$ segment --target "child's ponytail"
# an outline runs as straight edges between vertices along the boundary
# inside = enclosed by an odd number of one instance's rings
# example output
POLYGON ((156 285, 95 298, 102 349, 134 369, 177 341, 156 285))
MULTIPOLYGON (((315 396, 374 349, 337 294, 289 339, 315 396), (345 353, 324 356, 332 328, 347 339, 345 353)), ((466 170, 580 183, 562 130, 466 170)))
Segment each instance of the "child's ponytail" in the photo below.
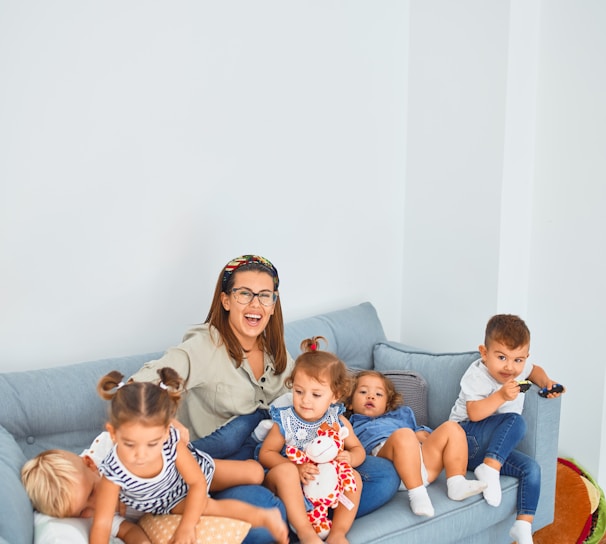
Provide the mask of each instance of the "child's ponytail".
POLYGON ((98 394, 104 399, 110 401, 109 412, 109 422, 115 429, 125 422, 138 421, 145 425, 157 425, 168 426, 175 415, 184 390, 184 381, 176 371, 169 367, 162 367, 158 372, 160 379, 158 384, 150 382, 124 382, 124 375, 119 371, 115 370, 108 373, 99 380, 97 387, 98 394))

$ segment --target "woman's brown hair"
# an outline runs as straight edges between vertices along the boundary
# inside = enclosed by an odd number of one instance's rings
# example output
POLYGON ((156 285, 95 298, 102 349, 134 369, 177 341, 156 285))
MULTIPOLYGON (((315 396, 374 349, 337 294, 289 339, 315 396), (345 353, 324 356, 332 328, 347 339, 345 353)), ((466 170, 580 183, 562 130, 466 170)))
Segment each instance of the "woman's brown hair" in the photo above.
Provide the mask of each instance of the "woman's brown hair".
MULTIPOLYGON (((218 278, 209 312, 204 323, 210 324, 217 330, 231 358, 240 366, 245 356, 245 351, 238 340, 229 323, 229 313, 223 306, 221 299, 221 293, 230 294, 237 274, 242 271, 258 271, 268 274, 275 281, 275 277, 271 269, 258 262, 252 262, 240 266, 232 273, 226 276, 226 267, 223 268, 218 278)), ((275 303, 274 310, 264 331, 258 338, 259 347, 264 353, 268 353, 274 361, 276 375, 282 374, 286 368, 287 362, 287 352, 284 337, 284 326, 280 298, 278 297, 275 303)))

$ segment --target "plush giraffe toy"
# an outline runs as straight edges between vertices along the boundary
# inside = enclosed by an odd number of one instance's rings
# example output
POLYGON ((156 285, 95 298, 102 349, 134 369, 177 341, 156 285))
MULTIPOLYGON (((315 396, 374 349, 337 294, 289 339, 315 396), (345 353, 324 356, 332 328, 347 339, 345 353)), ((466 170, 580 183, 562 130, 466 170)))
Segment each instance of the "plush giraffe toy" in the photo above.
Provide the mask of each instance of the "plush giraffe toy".
POLYGON ((303 486, 304 494, 313 505, 313 509, 307 513, 310 522, 321 539, 325 539, 330 531, 331 521, 328 516, 328 508, 334 508, 341 502, 350 509, 354 507, 344 494, 348 491, 353 491, 357 489, 352 467, 347 463, 338 461, 334 458, 344 447, 344 440, 348 434, 348 429, 335 423, 332 427, 324 422, 317 431, 318 436, 306 447, 305 453, 292 446, 286 447, 286 454, 289 459, 297 464, 307 463, 311 462, 316 463, 320 472, 313 481, 303 486))

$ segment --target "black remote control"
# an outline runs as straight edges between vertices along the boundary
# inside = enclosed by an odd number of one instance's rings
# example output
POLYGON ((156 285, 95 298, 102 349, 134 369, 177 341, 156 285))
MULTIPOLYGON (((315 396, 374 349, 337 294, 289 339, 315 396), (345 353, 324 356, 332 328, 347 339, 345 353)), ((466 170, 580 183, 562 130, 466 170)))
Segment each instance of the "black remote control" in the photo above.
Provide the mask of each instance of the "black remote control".
POLYGON ((532 384, 533 383, 528 380, 523 380, 518 382, 521 394, 522 393, 524 393, 529 390, 532 384))
POLYGON ((564 387, 560 384, 555 384, 551 389, 543 388, 538 391, 539 395, 543 397, 547 397, 548 394, 555 393, 561 393, 564 389, 564 387))

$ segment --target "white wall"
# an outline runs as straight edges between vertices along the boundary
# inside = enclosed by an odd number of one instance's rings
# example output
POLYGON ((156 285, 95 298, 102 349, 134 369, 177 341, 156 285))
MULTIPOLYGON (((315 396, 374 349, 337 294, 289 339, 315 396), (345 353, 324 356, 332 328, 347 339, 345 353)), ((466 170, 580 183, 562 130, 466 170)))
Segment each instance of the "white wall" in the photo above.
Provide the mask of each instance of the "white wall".
POLYGON ((437 350, 467 350, 476 348, 486 319, 494 312, 498 293, 500 213, 505 129, 509 2, 455 1, 411 2, 407 166, 405 208, 405 233, 403 274, 402 337, 407 343, 437 350))
POLYGON ((178 342, 189 324, 204 320, 218 272, 228 260, 243 253, 260 253, 273 260, 282 277, 281 293, 287 320, 368 300, 376 305, 392 338, 399 329, 400 267, 402 241, 406 96, 408 3, 397 1, 370 4, 364 1, 287 3, 277 1, 191 2, 17 2, 0 0, 0 289, 0 370, 25 369, 109 356, 160 350, 178 342))
POLYGON ((606 260, 604 250, 606 238, 606 104, 604 100, 606 89, 606 69, 604 62, 606 51, 606 4, 597 0, 543 3, 542 12, 537 129, 536 168, 530 297, 530 312, 533 317, 535 340, 533 349, 540 359, 555 369, 554 374, 569 388, 563 402, 560 447, 564 456, 575 458, 597 477, 602 487, 606 489, 606 453, 604 433, 604 392, 606 384, 605 367, 601 355, 601 340, 604 336, 606 292, 606 260))
POLYGON ((204 319, 217 272, 228 259, 245 252, 264 253, 279 267, 287 320, 368 300, 376 305, 389 337, 438 350, 474 349, 481 341, 486 318, 499 310, 520 313, 531 326, 533 359, 566 385, 560 437, 561 454, 574 457, 606 487, 606 439, 603 435, 605 378, 600 356, 604 283, 605 128, 604 75, 606 6, 598 0, 512 1, 461 0, 310 2, 294 4, 275 1, 82 3, 74 0, 49 3, 0 0, 0 370, 7 371, 162 349, 177 342, 188 324, 204 319))
POLYGON ((401 338, 407 343, 437 350, 473 349, 482 342, 485 322, 494 312, 518 312, 531 327, 533 361, 545 367, 551 376, 565 384, 560 435, 560 455, 577 459, 606 488, 606 438, 603 433, 605 372, 599 353, 604 321, 606 262, 603 249, 606 236, 606 169, 605 38, 606 4, 597 0, 547 2, 520 0, 501 2, 435 0, 411 3, 410 22, 409 98, 402 320, 401 338))

